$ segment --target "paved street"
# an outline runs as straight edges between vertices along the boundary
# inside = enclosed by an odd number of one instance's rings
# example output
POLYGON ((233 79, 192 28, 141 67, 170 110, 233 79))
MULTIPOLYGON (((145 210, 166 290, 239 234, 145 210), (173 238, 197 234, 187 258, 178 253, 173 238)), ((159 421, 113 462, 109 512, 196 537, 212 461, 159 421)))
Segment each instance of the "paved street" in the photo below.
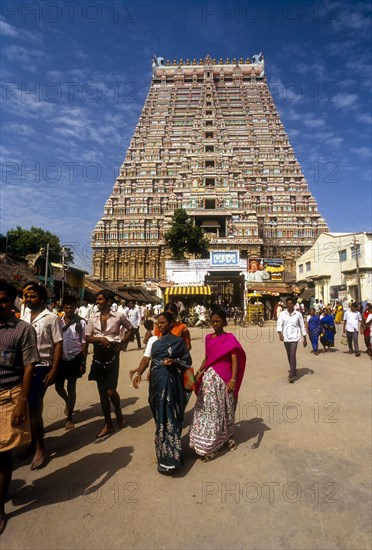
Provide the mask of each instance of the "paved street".
MULTIPOLYGON (((102 424, 96 386, 85 378, 78 382, 78 401, 75 431, 64 432, 63 403, 52 388, 48 390, 45 402, 46 443, 52 458, 44 469, 32 473, 27 465, 16 462, 11 491, 13 500, 6 505, 10 520, 1 540, 1 549, 24 549, 219 548, 320 550, 335 549, 370 549, 371 400, 371 361, 364 352, 359 358, 344 353, 346 348, 336 343, 337 351, 313 357, 309 347, 298 351, 299 380, 292 384, 287 383, 287 363, 283 345, 278 341, 273 322, 263 327, 237 328, 236 334, 247 351, 247 369, 240 395, 236 418, 237 450, 223 453, 211 463, 202 463, 188 447, 188 425, 191 419, 194 396, 189 403, 184 432, 185 468, 172 478, 158 474, 154 462, 154 426, 147 400, 148 384, 143 381, 138 391, 129 385, 128 370, 138 365, 140 354, 132 343, 121 359, 122 370, 119 385, 126 425, 124 429, 103 441, 94 441, 102 424)), ((203 357, 205 330, 192 328, 194 366, 198 367, 203 357)))

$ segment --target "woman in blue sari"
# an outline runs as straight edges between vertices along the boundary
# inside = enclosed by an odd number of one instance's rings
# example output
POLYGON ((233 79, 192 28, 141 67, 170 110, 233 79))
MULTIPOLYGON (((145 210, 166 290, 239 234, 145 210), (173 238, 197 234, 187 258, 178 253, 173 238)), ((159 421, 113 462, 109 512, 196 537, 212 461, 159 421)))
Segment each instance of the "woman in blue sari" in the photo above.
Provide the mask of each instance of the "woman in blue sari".
POLYGON ((312 346, 312 350, 315 355, 319 355, 318 346, 318 341, 320 334, 320 328, 321 324, 319 316, 316 313, 314 308, 310 308, 310 314, 307 321, 307 327, 310 341, 312 346))
POLYGON ((133 380, 134 387, 138 387, 143 372, 151 362, 149 393, 149 402, 156 425, 155 440, 155 446, 158 464, 158 472, 163 473, 170 473, 180 468, 183 463, 181 440, 182 427, 187 399, 183 384, 183 374, 191 365, 191 357, 182 338, 175 336, 171 333, 173 318, 169 312, 164 312, 159 315, 157 321, 161 336, 150 338, 145 354, 139 366, 138 371, 133 380))
POLYGON ((336 331, 334 320, 333 316, 331 315, 329 310, 326 307, 323 311, 323 316, 320 322, 321 324, 321 332, 322 334, 320 340, 324 348, 324 352, 330 351, 330 347, 334 347, 334 338, 336 331))

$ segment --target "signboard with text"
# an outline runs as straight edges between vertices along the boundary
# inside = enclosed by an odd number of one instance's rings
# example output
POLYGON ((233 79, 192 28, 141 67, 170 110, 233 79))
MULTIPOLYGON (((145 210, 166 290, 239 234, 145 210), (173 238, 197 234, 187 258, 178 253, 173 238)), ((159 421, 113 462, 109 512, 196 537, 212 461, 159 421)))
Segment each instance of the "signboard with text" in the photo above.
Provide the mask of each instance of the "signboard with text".
POLYGON ((228 267, 235 266, 239 266, 239 251, 211 251, 210 254, 210 262, 211 266, 228 267))
POLYGON ((284 282, 284 259, 256 258, 249 258, 248 263, 248 273, 246 279, 249 282, 284 282))

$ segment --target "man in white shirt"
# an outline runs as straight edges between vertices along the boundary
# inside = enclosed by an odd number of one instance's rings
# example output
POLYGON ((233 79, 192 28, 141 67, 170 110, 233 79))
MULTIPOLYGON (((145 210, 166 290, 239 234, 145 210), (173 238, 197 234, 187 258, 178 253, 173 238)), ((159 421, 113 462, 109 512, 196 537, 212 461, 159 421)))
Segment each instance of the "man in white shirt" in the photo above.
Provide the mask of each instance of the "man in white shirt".
POLYGON ((94 306, 89 305, 87 301, 85 299, 82 304, 79 308, 78 310, 78 314, 79 316, 87 321, 88 320, 91 313, 92 313, 93 307, 94 306))
POLYGON ((263 282, 270 279, 270 274, 264 268, 263 264, 256 260, 253 259, 249 261, 249 270, 246 279, 249 282, 263 282))
POLYGON ((117 312, 121 314, 125 314, 126 309, 126 304, 125 300, 121 300, 117 310, 117 312))
MULTIPOLYGON (((139 327, 141 323, 141 312, 139 307, 135 305, 135 301, 130 301, 128 304, 128 309, 126 312, 126 316, 132 326, 133 333, 136 337, 138 349, 142 349, 140 335, 139 331, 139 327)), ((126 352, 127 347, 127 343, 121 348, 126 352)))
POLYGON ((73 418, 73 414, 76 401, 76 387, 77 379, 81 377, 85 372, 86 359, 87 353, 87 345, 85 337, 85 333, 87 321, 75 313, 77 302, 75 296, 65 296, 62 302, 62 306, 64 313, 62 320, 63 340, 63 350, 62 359, 57 372, 55 387, 56 391, 65 402, 65 410, 66 418, 65 429, 70 430, 74 428, 73 418), (65 388, 65 381, 67 381, 67 391, 65 388))
POLYGON ((28 287, 26 294, 26 307, 23 319, 34 327, 37 337, 37 345, 40 357, 40 361, 35 366, 34 375, 29 397, 29 405, 32 440, 30 447, 21 454, 21 458, 26 458, 35 452, 31 465, 31 469, 38 469, 44 465, 46 458, 44 439, 44 431, 42 415, 43 405, 43 399, 48 386, 54 383, 58 368, 62 355, 62 324, 60 318, 46 307, 47 297, 47 291, 45 287, 34 283, 28 287))
POLYGON ((297 372, 296 355, 298 343, 303 339, 303 347, 307 346, 306 330, 301 312, 294 310, 294 302, 290 297, 286 301, 287 309, 282 311, 279 316, 277 322, 277 333, 278 331, 280 341, 283 341, 287 354, 290 370, 288 379, 290 383, 294 382, 296 378, 297 372))
POLYGON ((355 356, 359 357, 360 355, 358 340, 358 338, 360 327, 362 321, 362 317, 360 313, 357 309, 357 304, 352 303, 349 310, 345 312, 344 316, 344 320, 343 333, 346 332, 348 344, 349 352, 352 355, 355 351, 355 356), (353 343, 354 345, 354 352, 353 349, 353 343))

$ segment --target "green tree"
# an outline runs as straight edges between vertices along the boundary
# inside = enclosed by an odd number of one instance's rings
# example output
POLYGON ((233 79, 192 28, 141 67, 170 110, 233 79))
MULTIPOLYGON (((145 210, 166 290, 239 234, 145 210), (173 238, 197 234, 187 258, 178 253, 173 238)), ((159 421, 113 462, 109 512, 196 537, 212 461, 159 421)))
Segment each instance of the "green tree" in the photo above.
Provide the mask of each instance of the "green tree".
POLYGON ((209 240, 203 236, 202 229, 198 226, 194 225, 187 213, 184 209, 179 209, 174 211, 174 214, 172 218, 172 227, 165 235, 166 242, 172 251, 173 257, 174 259, 179 260, 184 259, 186 253, 198 256, 205 252, 207 252, 210 244, 209 240))
MULTIPOLYGON (((58 236, 50 232, 37 227, 32 227, 28 230, 24 229, 18 225, 16 229, 12 229, 7 232, 7 236, 3 235, 0 235, 0 250, 3 252, 7 251, 12 254, 22 257, 25 257, 29 254, 35 254, 39 252, 41 248, 47 249, 46 247, 49 242, 49 257, 50 261, 59 262, 61 261, 61 247, 60 240, 58 236)), ((69 264, 73 262, 73 253, 71 249, 68 249, 65 255, 65 263, 69 264)))

